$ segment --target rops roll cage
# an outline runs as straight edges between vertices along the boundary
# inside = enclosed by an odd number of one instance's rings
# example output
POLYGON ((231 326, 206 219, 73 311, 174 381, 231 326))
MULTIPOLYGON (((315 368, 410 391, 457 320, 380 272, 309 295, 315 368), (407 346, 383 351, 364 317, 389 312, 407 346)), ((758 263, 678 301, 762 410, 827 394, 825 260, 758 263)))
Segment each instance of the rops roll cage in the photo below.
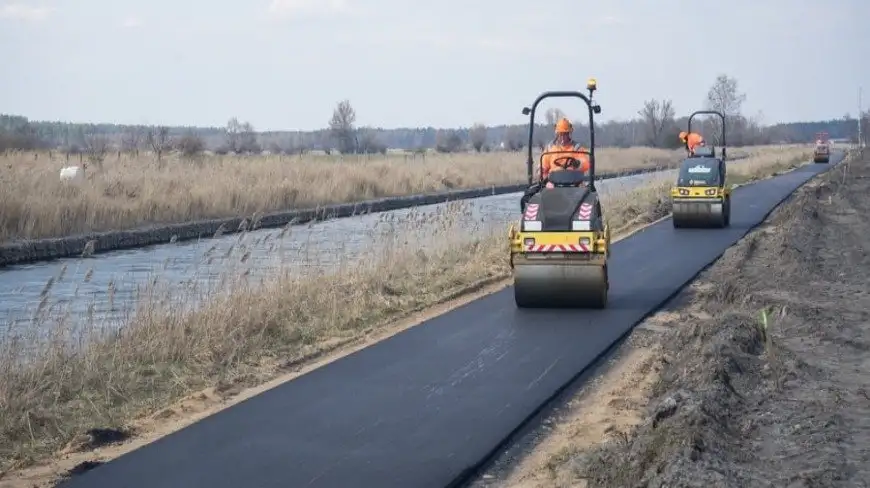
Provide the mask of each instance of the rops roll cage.
POLYGON ((717 115, 721 120, 722 125, 721 138, 721 160, 727 160, 726 143, 726 119, 723 113, 715 110, 703 110, 694 112, 689 116, 687 132, 690 134, 692 133, 692 121, 695 116, 700 115, 717 115))
POLYGON ((588 80, 587 84, 588 96, 578 91, 553 91, 545 92, 537 97, 531 107, 525 107, 521 110, 523 115, 528 115, 530 119, 529 124, 527 160, 527 169, 529 186, 534 183, 534 162, 533 149, 535 122, 535 115, 538 105, 546 98, 572 97, 581 99, 586 104, 588 111, 588 120, 590 141, 589 156, 590 161, 589 178, 589 188, 594 191, 595 171, 595 141, 594 114, 601 114, 601 106, 592 100, 593 93, 597 88, 597 82, 594 78, 588 80))

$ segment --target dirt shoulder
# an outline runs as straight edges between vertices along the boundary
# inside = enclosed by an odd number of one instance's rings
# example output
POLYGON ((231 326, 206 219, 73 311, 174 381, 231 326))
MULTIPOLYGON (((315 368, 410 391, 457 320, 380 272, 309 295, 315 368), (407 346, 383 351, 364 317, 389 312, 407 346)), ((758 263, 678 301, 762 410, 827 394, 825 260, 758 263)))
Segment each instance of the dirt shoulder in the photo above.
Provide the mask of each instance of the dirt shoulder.
POLYGON ((814 179, 663 309, 635 329, 602 374, 550 416, 538 430, 498 461, 474 486, 542 487, 819 486, 862 486, 870 477, 870 401, 867 378, 870 373, 870 238, 870 156, 814 179))

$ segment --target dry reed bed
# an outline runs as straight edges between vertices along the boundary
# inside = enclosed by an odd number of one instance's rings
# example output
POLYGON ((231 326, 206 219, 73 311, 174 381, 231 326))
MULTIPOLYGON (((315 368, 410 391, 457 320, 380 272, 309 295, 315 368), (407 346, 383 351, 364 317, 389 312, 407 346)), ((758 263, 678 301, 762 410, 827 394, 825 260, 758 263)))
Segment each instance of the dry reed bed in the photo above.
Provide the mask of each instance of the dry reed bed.
MULTIPOLYGON (((263 382, 299 362, 340 345, 361 340, 402 316, 438 303, 482 281, 508 278, 506 228, 487 229, 472 243, 458 244, 451 230, 450 216, 444 216, 442 239, 433 240, 428 253, 396 244, 367 262, 314 278, 283 273, 261 286, 252 286, 244 279, 233 281, 233 293, 222 293, 201 310, 180 313, 170 301, 153 297, 120 332, 96 328, 73 331, 61 328, 5 339, 0 350, 0 470, 23 466, 46 457, 91 428, 129 428, 183 396, 210 386, 249 385, 263 382)), ((633 191, 605 198, 606 212, 616 234, 621 234, 669 213, 668 182, 660 181, 633 191)), ((791 149, 754 157, 731 168, 728 177, 743 180, 764 176, 788 169, 807 159, 807 149, 791 149)), ((396 236, 395 242, 401 244, 403 236, 396 236)))
MULTIPOLYGON (((59 182, 59 169, 69 163, 61 153, 6 153, 0 160, 3 169, 0 173, 0 241, 61 237, 89 232, 130 229, 151 224, 166 224, 284 210, 456 189, 520 183, 525 179, 524 155, 517 153, 498 153, 410 156, 205 156, 195 161, 169 156, 158 162, 153 156, 145 155, 135 158, 124 155, 110 155, 100 168, 90 164, 88 181, 80 187, 70 187, 59 182)), ((634 169, 673 166, 682 152, 647 148, 602 148, 599 154, 599 173, 616 173, 634 169)), ((733 153, 765 151, 765 146, 742 149, 736 148, 733 153)))

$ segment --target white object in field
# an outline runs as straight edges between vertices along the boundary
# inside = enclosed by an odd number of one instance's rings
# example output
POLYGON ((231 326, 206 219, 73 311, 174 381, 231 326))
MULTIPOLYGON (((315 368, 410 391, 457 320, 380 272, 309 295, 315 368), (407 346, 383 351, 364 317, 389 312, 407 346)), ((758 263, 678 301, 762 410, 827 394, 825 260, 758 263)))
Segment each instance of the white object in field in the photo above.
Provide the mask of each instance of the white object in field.
POLYGON ((85 166, 69 166, 67 167, 63 167, 60 171, 60 178, 61 182, 70 182, 78 184, 84 181, 85 175, 85 166))

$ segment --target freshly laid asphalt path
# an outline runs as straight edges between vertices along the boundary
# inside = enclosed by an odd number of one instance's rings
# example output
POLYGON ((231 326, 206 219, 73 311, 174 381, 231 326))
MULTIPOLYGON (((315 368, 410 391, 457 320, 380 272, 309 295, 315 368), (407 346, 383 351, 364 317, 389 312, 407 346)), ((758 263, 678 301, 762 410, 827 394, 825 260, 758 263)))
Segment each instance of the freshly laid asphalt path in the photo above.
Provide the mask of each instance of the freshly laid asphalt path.
POLYGON ((470 303, 268 391, 61 484, 65 488, 268 488, 309 487, 420 488, 449 486, 463 479, 520 425, 542 405, 638 323, 764 219, 784 199, 813 176, 842 161, 843 153, 837 153, 830 164, 811 164, 787 174, 737 189, 733 194, 731 228, 721 229, 673 229, 669 219, 615 244, 609 265, 611 280, 610 303, 606 310, 517 310, 510 287, 470 303))

